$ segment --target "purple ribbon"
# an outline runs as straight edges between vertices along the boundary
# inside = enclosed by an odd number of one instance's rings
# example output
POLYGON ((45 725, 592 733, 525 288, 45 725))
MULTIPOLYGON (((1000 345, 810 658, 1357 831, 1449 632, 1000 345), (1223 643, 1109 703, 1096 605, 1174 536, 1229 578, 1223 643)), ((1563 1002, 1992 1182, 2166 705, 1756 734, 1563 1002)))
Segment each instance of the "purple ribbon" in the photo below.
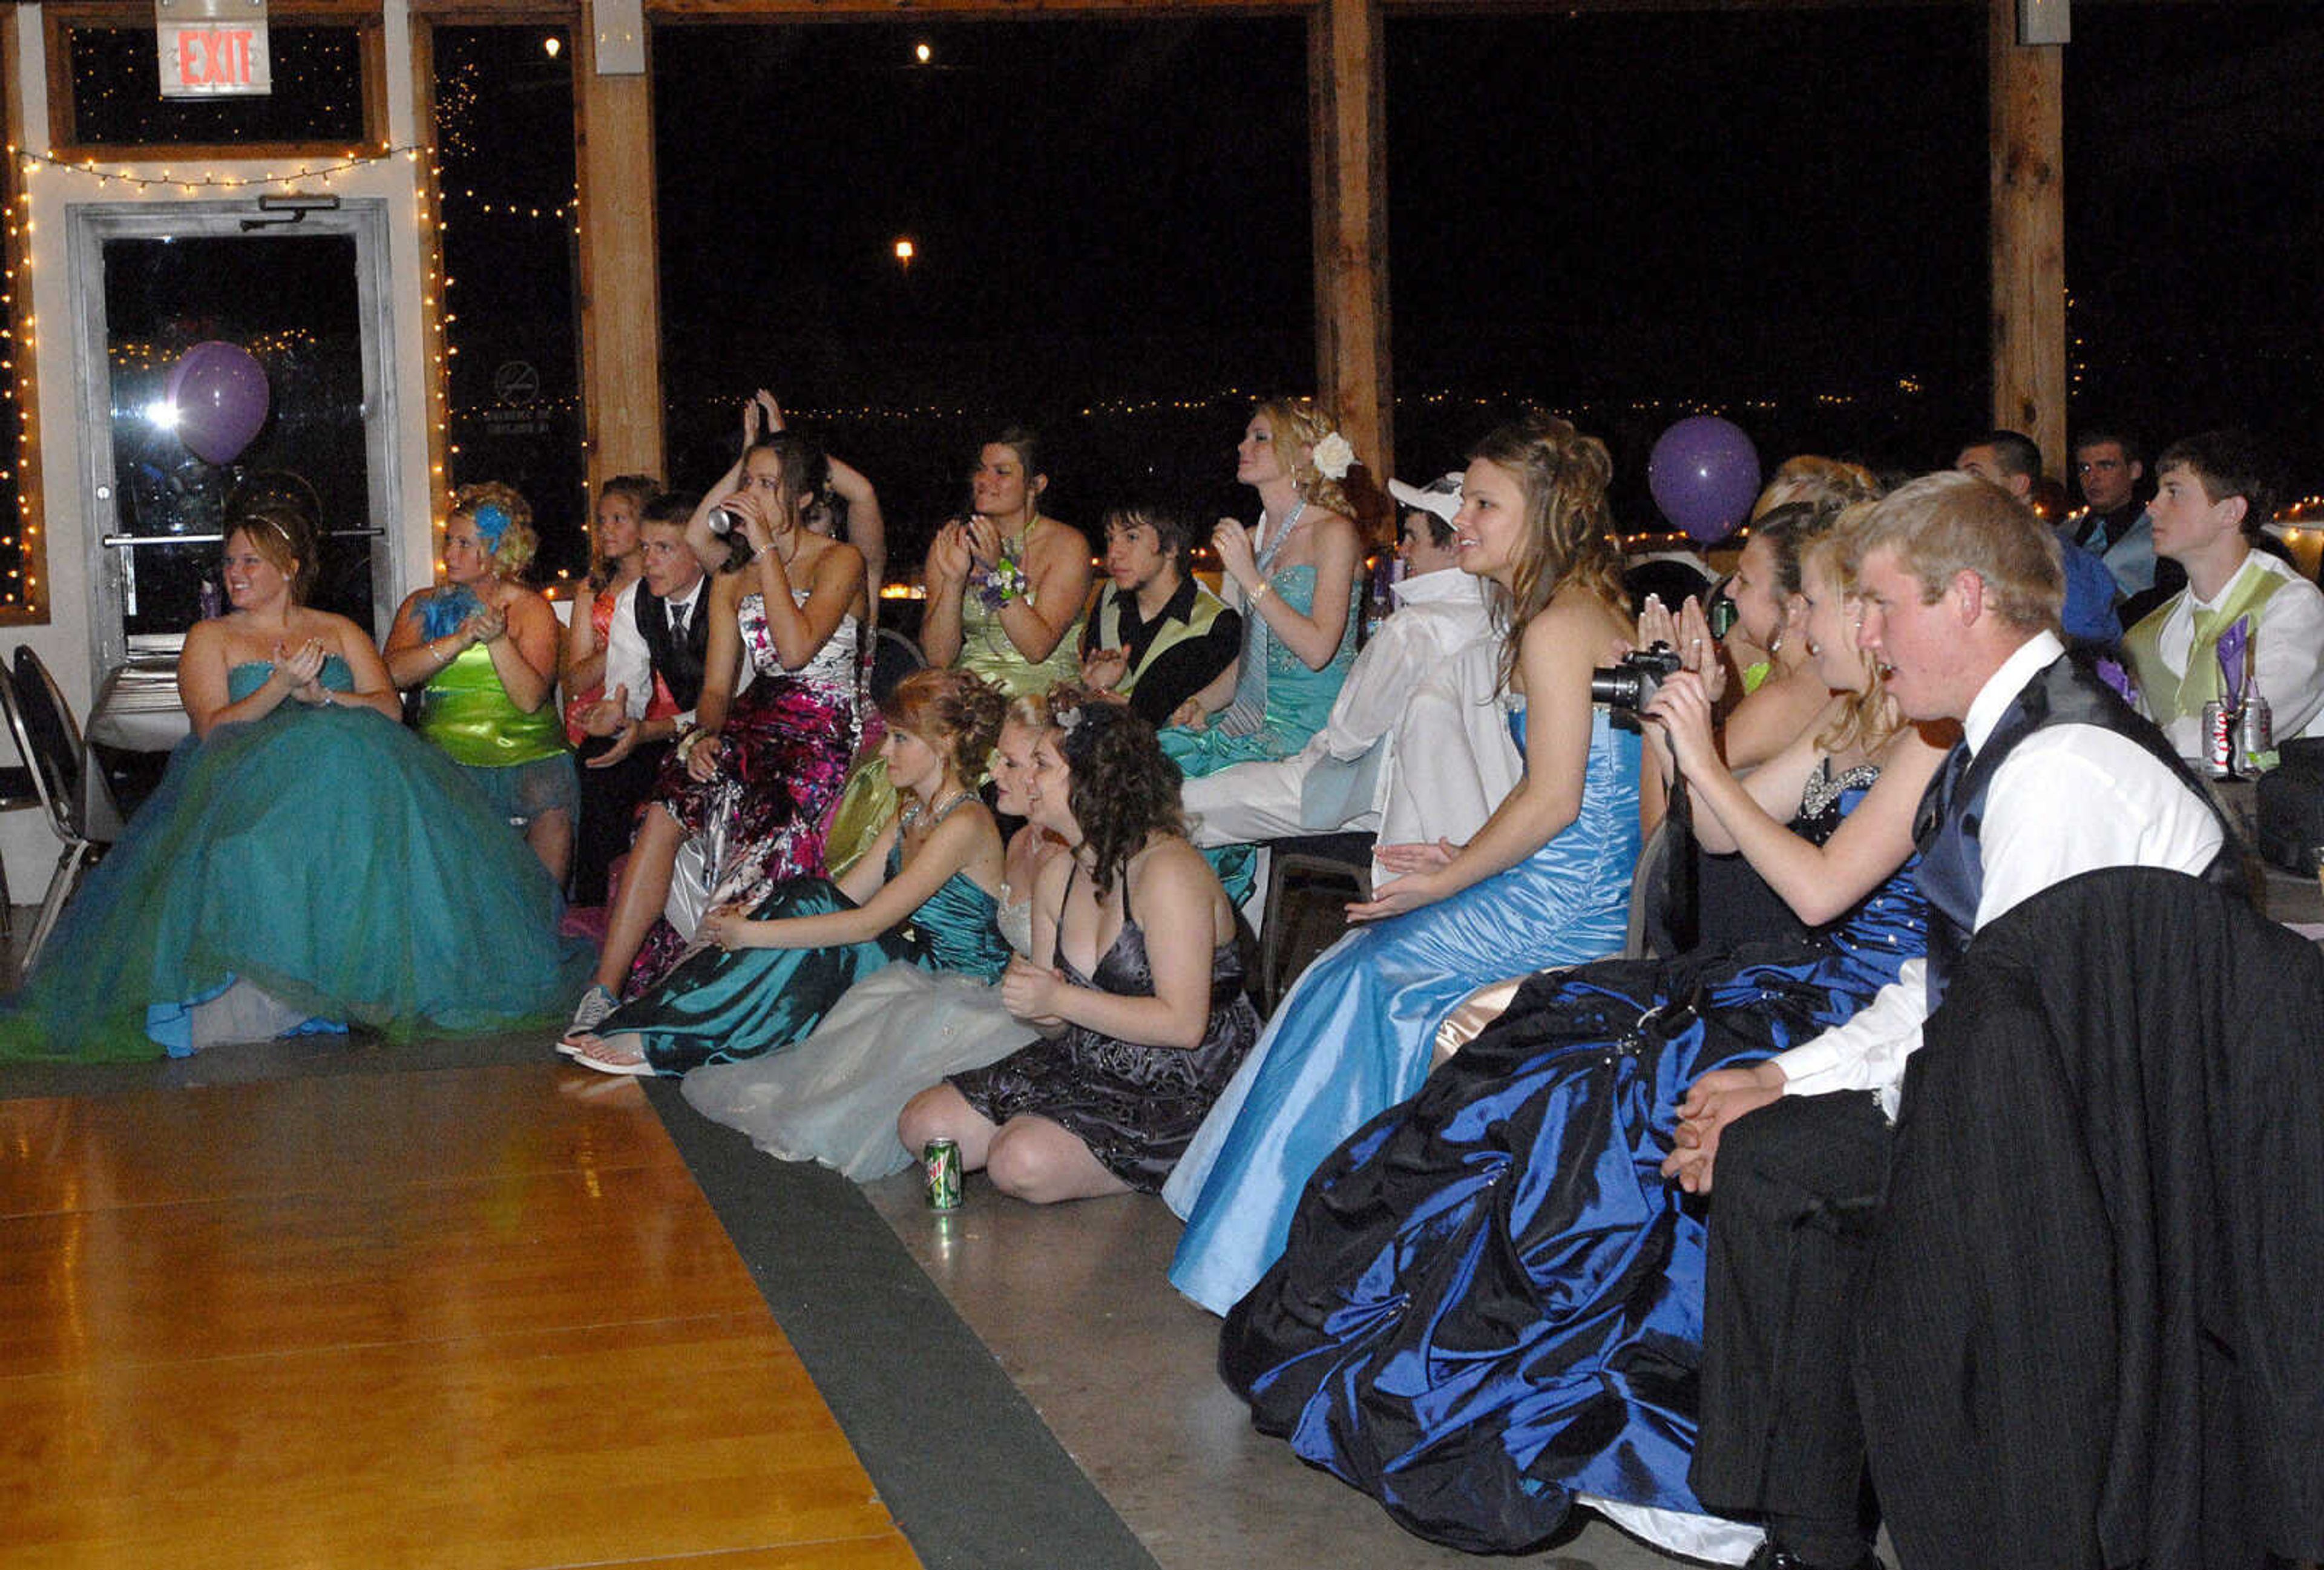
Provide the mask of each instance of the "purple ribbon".
POLYGON ((2241 705, 2245 654, 2251 634, 2249 616, 2239 618, 2220 634, 2216 642, 2216 652, 2221 673, 2223 691, 2227 706, 2239 708, 2241 705))

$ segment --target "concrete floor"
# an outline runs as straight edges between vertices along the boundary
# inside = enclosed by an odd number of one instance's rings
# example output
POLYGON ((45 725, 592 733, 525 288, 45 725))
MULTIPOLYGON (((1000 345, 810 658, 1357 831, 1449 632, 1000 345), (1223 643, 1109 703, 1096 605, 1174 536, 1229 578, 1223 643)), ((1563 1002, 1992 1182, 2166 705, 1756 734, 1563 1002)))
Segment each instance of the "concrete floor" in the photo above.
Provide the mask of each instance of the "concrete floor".
MULTIPOLYGON (((1244 1406, 1215 1375, 1218 1321, 1170 1289, 1164 1275, 1182 1227, 1159 1199, 1137 1195, 1043 1208, 1008 1200, 972 1178, 963 1209, 945 1216, 927 1211, 915 1172, 872 1184, 865 1192, 902 1242, 1035 1408, 1045 1423, 1165 1570, 1249 1570, 1252 1567, 1474 1567, 1478 1558, 1410 1537, 1366 1496, 1297 1460, 1285 1444, 1255 1432, 1244 1406)), ((1654 1551, 1593 1518, 1568 1543, 1517 1562, 1547 1570, 1664 1570, 1687 1562, 1654 1551)))

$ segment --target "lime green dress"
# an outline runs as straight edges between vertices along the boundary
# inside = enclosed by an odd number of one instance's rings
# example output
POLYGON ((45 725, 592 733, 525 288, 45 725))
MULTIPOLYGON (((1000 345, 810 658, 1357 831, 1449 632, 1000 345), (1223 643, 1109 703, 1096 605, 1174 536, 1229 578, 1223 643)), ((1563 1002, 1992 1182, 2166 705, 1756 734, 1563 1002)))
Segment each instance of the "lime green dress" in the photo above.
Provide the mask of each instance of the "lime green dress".
POLYGON ((554 703, 546 702, 530 714, 518 707, 503 686, 488 647, 480 643, 467 646, 421 688, 419 730, 477 784, 503 819, 522 824, 560 808, 577 820, 577 778, 559 714, 554 703))

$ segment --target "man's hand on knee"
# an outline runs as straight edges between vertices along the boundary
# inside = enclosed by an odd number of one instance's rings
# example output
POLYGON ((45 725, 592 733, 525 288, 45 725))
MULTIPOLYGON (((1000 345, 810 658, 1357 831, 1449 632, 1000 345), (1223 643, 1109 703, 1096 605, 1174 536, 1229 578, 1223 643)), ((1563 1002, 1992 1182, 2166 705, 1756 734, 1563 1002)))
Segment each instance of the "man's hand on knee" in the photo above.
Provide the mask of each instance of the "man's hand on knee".
POLYGON ((1694 1082, 1676 1110, 1679 1121, 1674 1135, 1674 1148, 1661 1165, 1662 1175, 1677 1182, 1687 1193, 1710 1193, 1720 1135, 1729 1123, 1781 1097, 1785 1081, 1783 1070, 1770 1060, 1748 1068, 1713 1070, 1694 1082))

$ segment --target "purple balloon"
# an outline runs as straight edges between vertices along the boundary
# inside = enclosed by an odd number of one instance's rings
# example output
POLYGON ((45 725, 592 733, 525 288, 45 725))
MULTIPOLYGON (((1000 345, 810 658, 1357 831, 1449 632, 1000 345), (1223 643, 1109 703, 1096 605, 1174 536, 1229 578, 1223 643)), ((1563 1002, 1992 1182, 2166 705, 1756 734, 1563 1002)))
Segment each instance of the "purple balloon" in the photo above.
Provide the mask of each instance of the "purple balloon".
POLYGON ((177 411, 177 431, 183 445, 198 457, 222 466, 239 456, 266 422, 271 399, 265 373, 256 360, 239 345, 213 340, 198 343, 182 354, 166 379, 165 398, 177 411))
POLYGON ((1756 448, 1747 434, 1731 421, 1714 416, 1695 416, 1675 422, 1659 437, 1649 457, 1648 482, 1654 499, 1666 518, 1700 543, 1711 544, 1723 539, 1746 518, 1760 487, 1760 467, 1756 448))

